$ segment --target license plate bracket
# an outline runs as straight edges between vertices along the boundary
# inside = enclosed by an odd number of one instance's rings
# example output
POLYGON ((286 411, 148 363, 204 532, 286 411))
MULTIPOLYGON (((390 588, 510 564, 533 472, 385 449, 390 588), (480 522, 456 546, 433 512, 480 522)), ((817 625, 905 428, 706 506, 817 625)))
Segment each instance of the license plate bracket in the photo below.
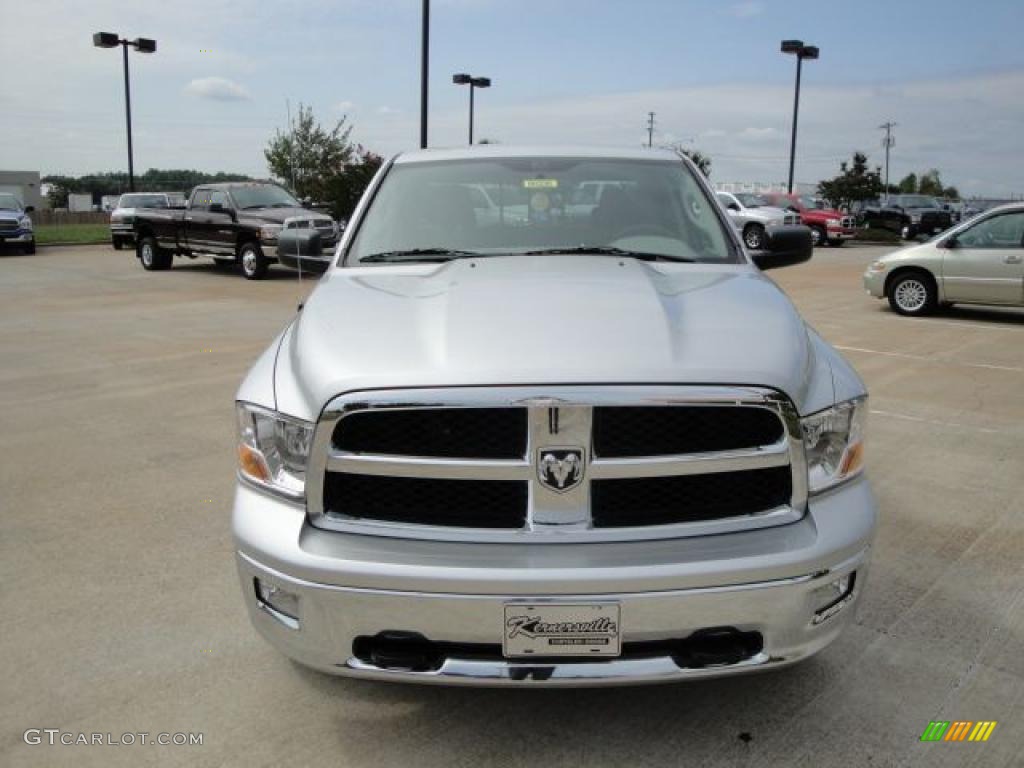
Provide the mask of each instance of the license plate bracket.
POLYGON ((506 658, 569 657, 615 657, 621 654, 621 634, 620 605, 614 602, 530 603, 504 604, 503 651, 506 658))

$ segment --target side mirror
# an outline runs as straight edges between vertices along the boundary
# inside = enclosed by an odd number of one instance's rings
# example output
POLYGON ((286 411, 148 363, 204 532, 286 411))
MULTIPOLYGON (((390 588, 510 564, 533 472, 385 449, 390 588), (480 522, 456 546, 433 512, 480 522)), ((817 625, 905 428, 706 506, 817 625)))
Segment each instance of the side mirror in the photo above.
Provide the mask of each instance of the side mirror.
POLYGON ((813 253, 813 243, 810 228, 803 226, 787 226, 773 229, 770 233, 767 245, 767 250, 758 252, 752 255, 752 259, 757 266, 763 270, 789 266, 809 261, 813 253))
POLYGON ((730 203, 727 207, 728 210, 738 212, 741 210, 738 204, 734 203, 730 203))
POLYGON ((313 202, 311 198, 307 196, 302 199, 301 202, 303 208, 309 209, 313 207, 313 202))
POLYGON ((277 251, 278 260, 285 266, 307 272, 311 271, 322 272, 326 270, 330 263, 330 257, 324 258, 321 236, 319 232, 314 229, 295 229, 282 229, 278 236, 277 251))
POLYGON ((30 205, 29 205, 24 208, 24 212, 26 213, 30 213, 35 211, 35 207, 30 205))
POLYGON ((957 237, 951 237, 943 242, 942 247, 949 249, 956 249, 958 246, 957 237))
POLYGON ((236 218, 234 210, 226 207, 220 203, 211 203, 209 207, 209 212, 212 213, 225 214, 230 216, 233 221, 236 218))

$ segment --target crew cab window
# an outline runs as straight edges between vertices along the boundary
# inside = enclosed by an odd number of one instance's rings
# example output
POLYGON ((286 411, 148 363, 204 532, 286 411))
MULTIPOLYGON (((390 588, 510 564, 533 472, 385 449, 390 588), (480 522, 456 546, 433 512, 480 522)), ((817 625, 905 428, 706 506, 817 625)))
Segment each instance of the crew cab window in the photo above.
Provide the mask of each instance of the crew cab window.
POLYGON ((1018 248, 1024 247, 1024 212, 1014 212, 990 217, 979 222, 958 235, 956 241, 960 246, 978 249, 990 248, 995 249, 1018 248))
POLYGON ((394 165, 384 179, 363 220, 346 259, 349 265, 369 256, 422 249, 440 249, 492 255, 563 248, 612 247, 704 262, 742 262, 742 256, 732 245, 713 201, 687 166, 672 161, 563 157, 519 157, 420 162, 394 165), (481 191, 493 205, 479 207, 481 191), (589 187, 601 191, 592 197, 589 187))
POLYGON ((222 208, 227 209, 231 207, 230 202, 225 192, 221 190, 214 190, 210 192, 209 201, 209 205, 212 205, 216 204, 221 206, 222 208))
POLYGON ((211 194, 212 190, 206 189, 196 189, 193 193, 189 206, 190 208, 200 210, 208 210, 210 204, 211 194))

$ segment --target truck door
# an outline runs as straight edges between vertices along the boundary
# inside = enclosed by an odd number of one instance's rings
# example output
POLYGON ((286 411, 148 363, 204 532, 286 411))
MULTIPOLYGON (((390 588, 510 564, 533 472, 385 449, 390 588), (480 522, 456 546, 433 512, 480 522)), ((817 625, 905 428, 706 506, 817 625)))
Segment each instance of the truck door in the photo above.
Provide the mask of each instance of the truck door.
POLYGON ((226 192, 222 190, 213 190, 210 195, 207 230, 208 248, 214 252, 234 254, 235 250, 236 230, 236 214, 231 201, 226 192))
POLYGON ((211 223, 209 209, 212 189, 197 188, 193 193, 184 216, 184 231, 183 238, 186 242, 188 249, 194 251, 206 251, 209 247, 210 236, 209 232, 211 223))
POLYGON ((1024 212, 1018 211, 987 217, 957 235, 950 248, 943 252, 943 278, 945 298, 950 301, 1003 304, 1024 304, 1024 212))

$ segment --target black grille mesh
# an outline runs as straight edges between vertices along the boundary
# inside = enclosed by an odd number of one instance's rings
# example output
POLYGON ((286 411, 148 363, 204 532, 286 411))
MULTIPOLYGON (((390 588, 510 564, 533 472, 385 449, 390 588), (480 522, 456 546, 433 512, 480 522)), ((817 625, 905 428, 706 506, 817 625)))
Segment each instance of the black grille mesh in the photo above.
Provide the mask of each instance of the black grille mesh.
POLYGON ((357 412, 341 420, 335 430, 334 443, 338 449, 353 452, 450 458, 512 459, 525 457, 527 437, 527 410, 522 408, 442 408, 357 412))
POLYGON ((726 406, 667 406, 663 407, 602 407, 593 409, 593 439, 595 456, 613 458, 680 454, 740 449, 773 444, 782 438, 784 431, 782 422, 774 412, 765 408, 726 406))
POLYGON ((527 484, 522 481, 485 481, 388 477, 339 473, 328 473, 324 489, 324 508, 327 513, 374 520, 436 526, 456 526, 493 529, 498 528, 520 528, 525 525, 527 502, 527 484))
POLYGON ((591 497, 593 524, 597 528, 658 525, 713 520, 765 511, 788 503, 791 495, 791 469, 786 466, 754 470, 697 475, 631 479, 597 480, 591 483, 591 497))

